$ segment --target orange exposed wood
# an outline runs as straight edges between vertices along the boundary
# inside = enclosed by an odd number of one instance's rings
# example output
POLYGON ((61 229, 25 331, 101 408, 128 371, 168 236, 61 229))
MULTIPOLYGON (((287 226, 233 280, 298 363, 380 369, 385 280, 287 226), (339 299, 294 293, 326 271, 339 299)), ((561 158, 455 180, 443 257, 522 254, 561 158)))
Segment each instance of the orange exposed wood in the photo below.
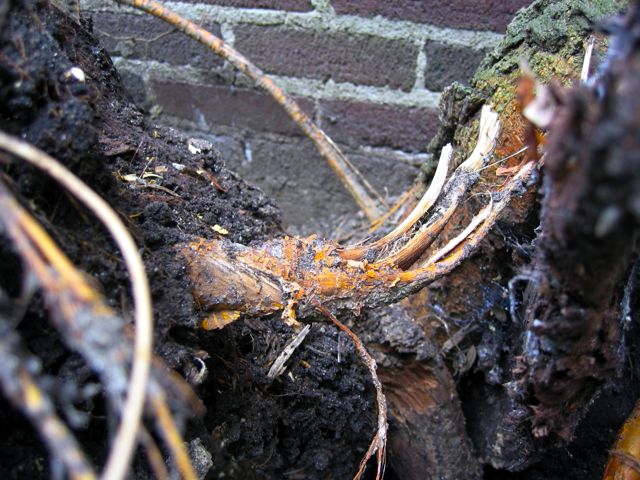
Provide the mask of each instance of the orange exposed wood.
POLYGON ((603 480, 640 480, 640 402, 636 404, 633 411, 620 430, 616 443, 610 454, 609 460, 604 473, 603 480))

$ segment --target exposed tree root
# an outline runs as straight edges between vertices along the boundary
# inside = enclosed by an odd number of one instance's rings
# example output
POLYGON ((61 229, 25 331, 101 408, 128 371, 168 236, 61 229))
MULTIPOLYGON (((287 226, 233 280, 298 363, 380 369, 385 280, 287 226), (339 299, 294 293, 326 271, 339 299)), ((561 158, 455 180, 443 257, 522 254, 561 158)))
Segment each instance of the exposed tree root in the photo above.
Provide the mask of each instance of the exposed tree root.
POLYGON ((269 93, 275 101, 283 107, 290 117, 313 142, 320 153, 328 163, 352 197, 372 223, 383 215, 386 204, 382 198, 336 145, 311 119, 292 98, 287 95, 274 81, 248 59, 222 40, 201 27, 166 8, 153 0, 115 0, 119 3, 133 7, 146 12, 166 22, 210 49, 216 54, 228 61, 241 72, 254 81, 256 85, 269 93))
MULTIPOLYGON (((411 269, 423 252, 447 223, 464 197, 464 193, 477 177, 475 170, 480 169, 491 149, 479 148, 480 154, 474 155, 453 174, 434 213, 408 242, 396 252, 377 261, 356 261, 342 258, 340 249, 330 242, 311 237, 304 239, 288 238, 272 240, 260 246, 246 247, 225 241, 212 241, 200 240, 178 248, 186 258, 194 286, 194 294, 202 308, 211 312, 202 325, 206 328, 219 328, 239 318, 240 314, 261 315, 282 309, 285 320, 294 320, 293 314, 303 317, 311 310, 310 305, 315 299, 333 311, 346 310, 358 312, 364 306, 371 307, 399 299, 449 272, 470 255, 495 222, 513 196, 523 192, 523 186, 535 179, 536 165, 531 163, 524 166, 495 196, 492 201, 471 223, 462 235, 411 269)), ((494 124, 491 136, 481 143, 491 145, 497 134, 497 119, 492 115, 491 120, 494 124)), ((484 118, 490 117, 487 109, 484 118)))

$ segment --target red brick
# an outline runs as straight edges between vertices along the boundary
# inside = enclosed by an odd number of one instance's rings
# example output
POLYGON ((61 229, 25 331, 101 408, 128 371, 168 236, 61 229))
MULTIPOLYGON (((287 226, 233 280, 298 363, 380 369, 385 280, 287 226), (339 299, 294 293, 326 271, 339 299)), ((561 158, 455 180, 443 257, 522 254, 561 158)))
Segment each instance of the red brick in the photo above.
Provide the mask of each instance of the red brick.
POLYGON ((306 0, 185 0, 194 3, 201 3, 213 5, 228 6, 240 8, 247 8, 266 9, 292 11, 304 12, 313 10, 313 6, 310 1, 306 0))
POLYGON ((327 101, 320 104, 320 109, 323 129, 335 140, 355 147, 363 145, 378 147, 389 147, 406 151, 424 151, 427 144, 436 131, 438 119, 437 110, 425 108, 408 108, 342 101, 327 101))
MULTIPOLYGON (((176 65, 190 65, 201 68, 211 68, 221 66, 223 61, 207 48, 180 32, 175 31, 171 26, 148 15, 138 15, 115 13, 96 13, 93 17, 94 30, 106 50, 113 56, 120 56, 137 59, 150 59, 165 62, 176 65)), ((209 25, 205 24, 204 27, 216 35, 220 36, 220 29, 218 25, 209 25)))
POLYGON ((348 14, 372 17, 379 15, 393 20, 403 20, 431 24, 438 26, 476 30, 490 30, 500 32, 504 32, 511 19, 520 8, 530 4, 533 0, 453 0, 447 1, 433 0, 332 0, 331 4, 338 14, 348 14))
POLYGON ((466 47, 454 46, 438 42, 428 42, 425 47, 426 60, 425 77, 425 84, 428 89, 435 91, 440 91, 450 84, 455 81, 465 84, 472 76, 487 52, 486 50, 480 51, 466 47))
MULTIPOLYGON (((231 88, 227 85, 195 85, 177 82, 154 80, 151 84, 151 89, 155 93, 156 101, 163 109, 166 114, 200 123, 203 115, 205 121, 211 126, 222 125, 259 131, 265 131, 289 135, 303 135, 298 127, 291 121, 286 113, 268 94, 254 90, 248 89, 231 88)), ((301 107, 308 113, 313 111, 312 103, 304 99, 296 99, 301 107)))
POLYGON ((270 26, 243 26, 236 29, 236 47, 267 72, 282 75, 310 78, 376 86, 387 86, 408 91, 414 85, 417 50, 414 44, 408 41, 383 39, 365 35, 332 34, 324 32, 310 32, 270 26))
MULTIPOLYGON (((244 148, 251 150, 252 161, 248 162, 244 154, 236 155, 236 159, 229 159, 230 166, 244 178, 261 187, 282 209, 284 225, 305 226, 297 232, 307 235, 313 233, 329 235, 335 232, 330 227, 343 222, 346 216, 350 217, 358 213, 358 208, 327 163, 319 154, 308 139, 289 139, 285 141, 274 141, 263 136, 246 136, 244 148)), ((391 156, 377 153, 361 154, 345 151, 351 161, 381 194, 399 195, 412 184, 418 172, 416 168, 391 156)))

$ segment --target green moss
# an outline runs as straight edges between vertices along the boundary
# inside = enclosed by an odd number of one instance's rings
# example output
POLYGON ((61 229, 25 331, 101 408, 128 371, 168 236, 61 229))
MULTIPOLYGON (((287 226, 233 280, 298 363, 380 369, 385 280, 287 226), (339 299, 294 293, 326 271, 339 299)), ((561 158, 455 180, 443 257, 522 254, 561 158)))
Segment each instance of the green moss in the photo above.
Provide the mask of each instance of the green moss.
POLYGON ((545 53, 551 56, 566 58, 583 55, 584 49, 583 44, 597 22, 621 11, 627 2, 623 0, 538 0, 519 13, 509 25, 504 39, 500 46, 486 57, 480 66, 476 77, 492 73, 506 74, 518 68, 521 59, 528 59, 533 56, 533 52, 545 53))
POLYGON ((553 78, 565 83, 578 77, 585 49, 584 44, 597 22, 621 11, 627 3, 625 0, 538 0, 518 14, 508 27, 504 40, 498 48, 484 59, 472 81, 472 85, 483 93, 498 109, 505 108, 513 98, 514 92, 513 85, 519 74, 519 66, 522 61, 526 61, 540 80, 547 81, 553 78))
POLYGON ((482 103, 489 103, 500 115, 503 125, 503 135, 499 143, 507 150, 512 149, 517 142, 513 137, 518 136, 523 124, 516 98, 516 87, 521 76, 520 65, 524 60, 542 82, 557 81, 568 84, 579 77, 585 50, 585 44, 598 22, 619 12, 629 3, 625 0, 537 0, 517 15, 509 26, 501 44, 483 60, 471 82, 471 88, 454 84, 443 92, 440 104, 441 114, 441 124, 437 133, 429 145, 429 151, 437 157, 441 148, 447 143, 453 141, 458 162, 468 156, 475 146, 477 135, 477 121, 473 119, 482 103))
POLYGON ((473 105, 480 105, 478 98, 490 104, 500 114, 504 128, 514 127, 521 121, 515 96, 517 82, 521 75, 519 65, 524 60, 543 83, 552 80, 567 84, 579 77, 585 49, 585 43, 597 22, 622 11, 628 2, 624 0, 537 0, 517 15, 509 26, 501 44, 483 60, 471 82, 472 89, 463 90, 459 88, 453 93, 445 90, 441 104, 445 120, 430 145, 429 150, 436 154, 443 145, 452 140, 456 147, 456 159, 465 158, 475 146, 477 127, 476 122, 470 122, 477 109, 459 108, 451 102, 463 102, 467 100, 458 98, 461 92, 475 99, 473 105))

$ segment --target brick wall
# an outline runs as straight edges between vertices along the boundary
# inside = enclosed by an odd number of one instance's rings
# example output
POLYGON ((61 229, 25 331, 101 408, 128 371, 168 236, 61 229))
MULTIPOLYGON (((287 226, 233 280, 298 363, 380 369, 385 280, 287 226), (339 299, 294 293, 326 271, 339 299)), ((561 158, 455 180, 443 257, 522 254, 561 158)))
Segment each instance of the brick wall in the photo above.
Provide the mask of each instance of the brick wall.
MULTIPOLYGON (((280 83, 343 149, 368 178, 390 200, 409 187, 421 164, 428 158, 425 148, 436 128, 439 93, 450 81, 467 81, 487 51, 497 45, 512 15, 531 0, 305 0, 191 0, 166 3, 171 9, 203 25, 245 54, 280 83)), ((258 184, 279 201, 286 222, 296 231, 322 231, 330 234, 342 216, 348 216, 357 210, 322 159, 282 111, 265 93, 256 90, 243 76, 201 46, 156 19, 105 0, 83 0, 82 7, 93 15, 95 31, 113 58, 133 96, 159 122, 187 131, 189 135, 209 139, 222 153, 229 167, 258 184)))

